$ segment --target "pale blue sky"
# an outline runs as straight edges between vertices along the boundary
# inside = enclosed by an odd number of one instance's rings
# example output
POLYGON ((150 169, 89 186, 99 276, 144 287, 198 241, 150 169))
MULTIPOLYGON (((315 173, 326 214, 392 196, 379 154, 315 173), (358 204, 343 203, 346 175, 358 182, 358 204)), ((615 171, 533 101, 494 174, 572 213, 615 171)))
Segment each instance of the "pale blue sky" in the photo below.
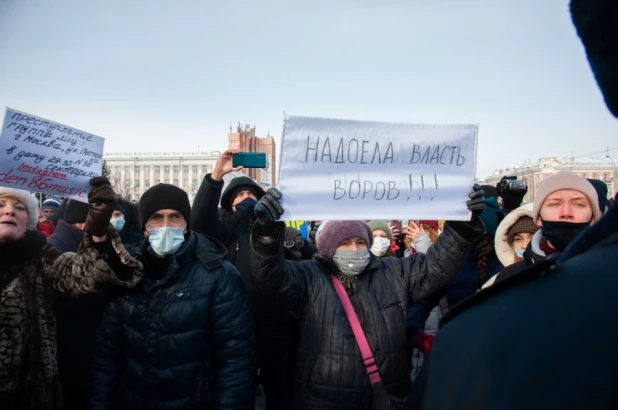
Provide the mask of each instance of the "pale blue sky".
POLYGON ((255 125, 261 137, 268 132, 279 138, 283 111, 296 115, 382 121, 436 123, 480 123, 478 174, 544 156, 578 156, 618 146, 618 123, 605 108, 570 20, 567 0, 343 0, 265 1, 149 0, 0 0, 0 108, 7 106, 64 123, 104 137, 107 152, 140 151, 220 150, 226 148, 229 126, 240 121, 255 125))

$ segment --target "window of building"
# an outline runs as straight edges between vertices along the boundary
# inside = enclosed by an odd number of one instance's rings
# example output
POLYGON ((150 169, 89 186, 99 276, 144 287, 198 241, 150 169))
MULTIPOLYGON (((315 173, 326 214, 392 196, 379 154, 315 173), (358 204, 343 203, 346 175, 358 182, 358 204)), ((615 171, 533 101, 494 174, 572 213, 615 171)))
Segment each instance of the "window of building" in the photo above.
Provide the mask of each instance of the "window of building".
POLYGON ((125 166, 125 173, 130 173, 130 168, 131 170, 130 166, 125 166))
POLYGON ((598 174, 597 173, 593 173, 592 179, 593 178, 594 179, 598 179, 598 174))
POLYGON ((184 167, 183 165, 183 171, 184 173, 188 173, 189 171, 189 167, 185 165, 184 167))
POLYGON ((197 165, 195 165, 191 168, 193 168, 193 173, 197 173, 198 172, 198 168, 197 165))
POLYGON ((587 173, 582 173, 582 177, 585 178, 587 178, 587 173))
POLYGON ((603 175, 603 180, 605 181, 609 180, 608 175, 609 174, 605 173, 603 175))
POLYGON ((176 174, 177 173, 179 172, 179 166, 175 165, 174 167, 173 165, 173 170, 176 174))
POLYGON ((197 186, 197 179, 193 179, 192 182, 192 186, 195 187, 197 186))
POLYGON ((174 179, 173 181, 173 185, 179 186, 178 185, 178 179, 174 179))
POLYGON ((202 173, 208 173, 208 167, 205 165, 203 165, 202 168, 202 173))
POLYGON ((151 181, 147 180, 145 182, 145 187, 148 188, 150 187, 150 182, 151 181))
POLYGON ((156 174, 160 173, 160 166, 155 166, 155 173, 158 173, 156 174))
POLYGON ((169 174, 170 168, 169 166, 164 166, 164 172, 165 174, 169 174))
POLYGON ((159 184, 160 183, 160 179, 158 178, 156 178, 154 182, 156 183, 154 184, 159 184))
POLYGON ((147 166, 142 167, 144 168, 144 173, 148 173, 150 172, 150 168, 151 167, 147 166))

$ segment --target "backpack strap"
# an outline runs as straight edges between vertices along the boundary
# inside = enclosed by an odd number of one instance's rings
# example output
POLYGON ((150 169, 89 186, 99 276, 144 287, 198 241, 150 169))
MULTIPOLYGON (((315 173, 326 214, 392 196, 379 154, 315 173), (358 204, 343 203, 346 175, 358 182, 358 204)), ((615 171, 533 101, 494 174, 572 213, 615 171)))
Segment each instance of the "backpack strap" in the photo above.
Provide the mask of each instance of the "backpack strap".
POLYGON ((351 302, 343 285, 337 277, 331 274, 331 279, 342 304, 360 350, 367 373, 372 384, 381 383, 381 377, 379 373, 376 361, 373 355, 361 325, 355 312, 351 302))

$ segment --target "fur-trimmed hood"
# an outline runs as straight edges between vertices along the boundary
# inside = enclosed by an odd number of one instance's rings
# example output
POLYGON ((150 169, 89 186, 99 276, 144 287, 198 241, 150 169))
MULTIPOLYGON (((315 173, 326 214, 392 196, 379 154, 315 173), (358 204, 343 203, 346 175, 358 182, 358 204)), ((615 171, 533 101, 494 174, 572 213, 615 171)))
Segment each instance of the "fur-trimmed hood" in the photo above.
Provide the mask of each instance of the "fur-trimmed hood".
POLYGON ((497 228, 495 236, 495 252, 503 266, 509 266, 515 262, 515 253, 512 248, 508 243, 508 232, 515 222, 522 217, 528 217, 532 218, 533 212, 533 203, 523 205, 509 213, 502 221, 497 228))

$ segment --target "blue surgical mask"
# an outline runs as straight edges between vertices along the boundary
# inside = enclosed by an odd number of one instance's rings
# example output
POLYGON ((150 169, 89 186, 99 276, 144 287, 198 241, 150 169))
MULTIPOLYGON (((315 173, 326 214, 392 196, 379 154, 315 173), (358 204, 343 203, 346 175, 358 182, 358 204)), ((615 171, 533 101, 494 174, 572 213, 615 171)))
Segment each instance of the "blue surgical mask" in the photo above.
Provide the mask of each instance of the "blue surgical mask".
POLYGON ((113 225, 116 230, 116 231, 120 232, 123 228, 126 222, 124 216, 118 216, 120 217, 110 219, 110 223, 113 225))
POLYGON ((523 258, 524 256, 525 249, 521 248, 514 248, 514 251, 516 255, 520 258, 523 258))
POLYGON ((237 212, 242 212, 253 213, 255 206, 258 202, 252 198, 248 197, 239 203, 235 205, 235 208, 237 212))
POLYGON ((172 227, 150 228, 146 228, 149 233, 149 241, 152 248, 157 255, 164 256, 174 254, 182 245, 185 239, 184 234, 185 227, 172 227))

